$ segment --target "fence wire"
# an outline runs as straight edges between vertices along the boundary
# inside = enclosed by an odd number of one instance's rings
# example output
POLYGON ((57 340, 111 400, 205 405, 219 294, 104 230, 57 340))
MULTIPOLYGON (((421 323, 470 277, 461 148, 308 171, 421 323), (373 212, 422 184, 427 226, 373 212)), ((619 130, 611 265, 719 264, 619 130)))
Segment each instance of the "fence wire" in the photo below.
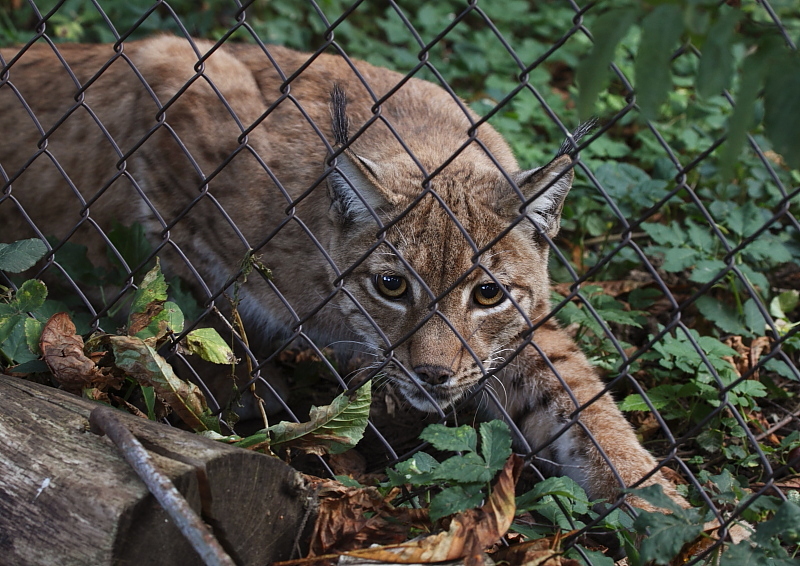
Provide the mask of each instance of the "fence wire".
MULTIPOLYGON (((711 163, 724 138, 720 130, 699 132, 702 123, 688 124, 699 140, 692 151, 674 147, 659 122, 645 122, 662 180, 654 197, 632 214, 630 204, 592 159, 581 158, 636 123, 638 110, 633 81, 616 62, 610 65, 624 105, 601 117, 599 128, 579 140, 572 136, 573 128, 533 75, 545 68, 551 75, 558 51, 570 41, 591 44, 592 30, 583 20, 596 6, 564 1, 573 18, 556 39, 532 59, 524 45, 515 45, 477 1, 464 2, 439 31, 415 25, 401 1, 379 3, 404 31, 414 53, 405 74, 394 87, 376 86, 348 56, 348 21, 370 3, 358 1, 334 16, 326 2, 308 1, 316 49, 290 67, 282 66, 261 25, 252 25, 247 13, 259 4, 230 4, 228 29, 216 30, 214 43, 197 42, 169 2, 141 3, 141 15, 131 27, 116 27, 101 0, 89 6, 111 46, 76 70, 81 54, 52 35, 69 15, 69 3, 28 2, 30 26, 23 45, 4 50, 0 62, 0 91, 26 118, 25 130, 1 132, 13 144, 26 144, 23 162, 0 163, 0 219, 14 219, 15 230, 3 229, 3 242, 38 236, 50 251, 34 276, 57 278, 90 314, 86 323, 97 328, 107 323, 157 256, 168 273, 179 273, 202 303, 175 342, 202 325, 227 329, 250 370, 238 388, 255 383, 273 413, 300 422, 312 403, 319 404, 369 377, 383 382, 387 367, 404 374, 433 414, 417 412, 386 383, 379 391, 364 444, 367 469, 380 470, 426 447, 416 439, 423 423, 469 423, 476 402, 505 417, 533 475, 542 479, 560 439, 578 427, 608 464, 621 488, 630 487, 580 415, 607 392, 641 399, 636 424, 659 461, 651 474, 667 468, 695 489, 726 526, 764 493, 783 499, 799 485, 790 464, 762 448, 769 435, 800 430, 798 411, 787 404, 764 399, 760 418, 742 399, 742 384, 769 373, 774 393, 777 379, 800 380, 793 346, 799 328, 778 320, 742 256, 777 229, 800 234, 796 211, 798 192, 760 136, 747 135, 748 151, 760 161, 760 177, 773 199, 765 218, 747 218, 753 225, 743 233, 713 200, 714 194, 697 185, 694 173, 711 163), (474 347, 472 336, 461 336, 443 305, 474 272, 502 286, 487 257, 504 233, 487 242, 477 242, 436 187, 447 168, 459 163, 476 147, 495 164, 518 193, 518 209, 526 199, 480 133, 491 123, 503 130, 503 118, 522 98, 530 98, 550 129, 563 136, 580 191, 593 208, 564 215, 568 234, 594 211, 606 218, 605 233, 576 247, 539 229, 538 239, 551 250, 550 270, 558 276, 552 311, 536 319, 512 295, 507 296, 527 326, 513 350, 487 362, 474 347), (366 197, 358 196, 375 224, 375 240, 351 264, 343 265, 330 255, 328 235, 315 233, 304 203, 327 190, 333 175, 348 174, 342 160, 348 147, 380 127, 406 151, 421 181, 405 210, 389 220, 366 197), (467 120, 462 144, 432 170, 382 110, 412 77, 424 77, 439 85, 467 120), (542 371, 550 372, 566 391, 572 405, 547 441, 535 446, 504 409, 503 391, 492 383, 526 348, 538 351, 542 371), (406 367, 397 351, 427 324, 444 326, 457 336, 462 352, 481 371, 480 384, 453 408, 443 404, 419 383, 420 368, 406 367), (372 317, 346 282, 374 253, 397 255, 426 306, 428 314, 400 336, 372 317), (732 377, 696 329, 704 325, 696 313, 724 285, 738 290, 766 326, 767 345, 732 377), (466 47, 447 42, 463 26, 481 27, 487 40, 500 45, 517 79, 513 89, 481 98, 482 117, 472 114, 446 78, 447 50, 466 47), (339 55, 369 97, 370 115, 351 119, 346 141, 328 138, 329 124, 313 120, 318 111, 304 106, 299 85, 324 52, 339 55), (472 265, 437 288, 414 270, 399 250, 393 231, 421 207, 438 207, 452 224, 448 233, 462 242, 440 242, 440 262, 449 244, 469 248, 472 265), (130 38, 144 35, 157 17, 161 28, 173 29, 196 54, 187 80, 168 98, 137 69, 130 38), (752 494, 725 510, 705 489, 708 480, 698 472, 722 453, 700 453, 692 443, 722 419, 737 432, 736 448, 753 483, 752 494), (559 317, 584 347, 587 335, 606 349, 593 358, 606 378, 603 389, 586 401, 574 394, 557 368, 557 360, 537 342, 537 332, 552 327, 559 317), (258 137, 287 106, 303 117, 302 143, 312 140, 330 159, 315 172, 303 171, 304 191, 291 189, 258 137), (722 250, 695 286, 680 281, 688 272, 663 268, 668 258, 653 252, 652 242, 661 236, 661 251, 688 249, 668 242, 679 235, 654 232, 677 202, 705 222, 703 246, 722 250), (258 257, 267 268, 276 263, 265 251, 288 232, 309 243, 334 275, 325 288, 304 290, 308 304, 296 304, 297 293, 249 258, 258 257), (243 112, 206 69, 223 53, 259 58, 259 64, 276 78, 256 112, 243 112), (251 204, 283 211, 281 221, 254 231, 246 217, 251 211, 226 208, 226 184, 236 180, 236 167, 245 160, 256 164, 276 188, 271 203, 251 204), (381 347, 346 356, 349 346, 316 342, 315 316, 344 300, 366 320, 381 347), (217 156, 195 155, 187 138, 193 132, 175 127, 171 119, 183 112, 196 84, 213 89, 218 101, 207 113, 224 125, 215 134, 226 141, 217 156), (154 110, 123 133, 105 123, 99 114, 105 76, 118 68, 135 77, 136 95, 154 110), (86 119, 104 144, 102 165, 88 147, 81 168, 103 168, 103 186, 86 188, 51 142, 69 123, 86 119), (101 299, 67 262, 70 241, 95 241, 94 248, 122 267, 122 284, 101 299), (15 76, 22 73, 35 47, 47 50, 54 74, 71 83, 71 99, 58 101, 58 114, 37 111, 50 86, 34 91, 16 87, 15 76), (686 388, 672 396, 711 398, 705 414, 677 415, 662 396, 647 395, 658 383, 645 376, 652 367, 690 374, 705 376, 704 392, 686 388), (152 250, 134 262, 108 224, 92 213, 113 198, 119 223, 126 226, 127 207, 146 208, 152 250), (150 192, 170 188, 148 186, 137 158, 156 139, 172 149, 163 155, 175 187, 194 186, 192 199, 178 198, 168 210, 150 192), (74 200, 56 228, 38 220, 48 204, 38 200, 25 175, 44 164, 58 171, 62 190, 74 200), (259 284, 283 310, 284 332, 268 342, 258 337, 271 322, 247 315, 247 288, 259 284), (642 287, 654 297, 644 329, 619 321, 597 295, 623 299, 642 287), (216 255, 229 257, 225 276, 210 277, 209 255, 175 234, 211 233, 206 241, 216 255), (608 277, 616 265, 625 265, 632 287, 620 291, 608 277), (231 314, 230 296, 239 296, 247 334, 231 314), (693 357, 669 348, 690 347, 693 357), (287 382, 303 395, 287 394, 287 382), (246 54, 239 45, 252 44, 246 54)), ((194 359, 175 347, 166 353, 177 370, 201 387, 214 411, 227 415, 219 388, 194 359)), ((789 266, 770 276, 775 288, 796 289, 799 272, 789 266)), ((793 38, 767 1, 757 6, 793 50, 793 38)), ((671 55, 674 62, 697 60, 697 50, 682 48, 671 55)), ((308 465, 333 475, 335 471, 322 459, 308 465)), ((529 222, 529 215, 519 214, 505 231, 529 222)), ((602 522, 602 517, 582 528, 573 542, 602 522)), ((0 273, 2 284, 15 288, 11 276, 0 273)), ((558 145, 537 150, 555 156, 558 145)), ((735 98, 725 92, 725 105, 734 106, 735 98)), ((293 256, 291 262, 301 267, 307 259, 293 256)), ((118 100, 118 111, 124 115, 127 101, 118 100)), ((301 287, 319 278, 292 282, 301 287)))

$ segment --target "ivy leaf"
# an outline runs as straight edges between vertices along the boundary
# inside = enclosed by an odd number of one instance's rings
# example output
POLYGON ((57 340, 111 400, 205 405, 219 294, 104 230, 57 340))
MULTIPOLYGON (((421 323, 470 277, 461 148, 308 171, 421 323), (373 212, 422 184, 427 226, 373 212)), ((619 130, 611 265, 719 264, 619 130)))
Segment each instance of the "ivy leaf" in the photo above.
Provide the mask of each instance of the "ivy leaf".
POLYGON ((615 9, 600 15, 596 20, 591 30, 594 43, 591 51, 587 57, 579 63, 577 71, 577 81, 580 86, 578 102, 578 113, 583 120, 593 115, 595 102, 599 93, 608 81, 608 69, 617 46, 635 20, 638 11, 630 9, 615 9))
POLYGON ((309 421, 304 423, 281 422, 268 428, 272 438, 271 446, 283 445, 297 447, 307 452, 319 454, 325 453, 336 454, 342 453, 353 447, 362 439, 368 420, 371 397, 371 380, 367 382, 355 391, 338 395, 330 405, 319 407, 312 407, 309 413, 309 421))
POLYGON ((477 433, 471 426, 465 425, 458 427, 450 427, 440 424, 431 424, 426 427, 420 435, 420 439, 429 442, 432 446, 438 450, 458 452, 475 452, 477 449, 477 433))
POLYGON ((657 117, 659 107, 664 101, 672 86, 670 67, 671 58, 684 29, 682 13, 678 5, 668 4, 661 4, 643 19, 640 43, 634 66, 637 100, 643 119, 650 120, 657 117))
POLYGON ((39 238, 30 238, 32 239, 21 240, 11 243, 0 243, 0 271, 4 271, 14 273, 20 273, 30 268, 48 252, 47 247, 39 238))

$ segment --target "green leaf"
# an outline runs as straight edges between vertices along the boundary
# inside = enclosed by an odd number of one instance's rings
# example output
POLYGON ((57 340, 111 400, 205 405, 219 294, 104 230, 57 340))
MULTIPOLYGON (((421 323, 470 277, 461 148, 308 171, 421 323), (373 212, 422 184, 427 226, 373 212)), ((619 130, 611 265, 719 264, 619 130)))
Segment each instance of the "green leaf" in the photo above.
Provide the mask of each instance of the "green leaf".
POLYGON ((665 251, 664 256, 664 262, 661 267, 666 271, 671 272, 677 272, 688 268, 695 264, 700 255, 697 251, 691 248, 675 247, 665 251))
POLYGON ((46 245, 39 238, 30 238, 32 239, 21 240, 8 244, 4 243, 0 243, 0 271, 4 271, 14 273, 20 273, 30 268, 46 254, 48 250, 46 245))
POLYGON ((457 455, 445 460, 434 470, 433 475, 434 479, 448 482, 463 483, 489 482, 494 477, 496 470, 490 469, 486 462, 481 456, 474 452, 468 452, 460 456, 457 455))
POLYGON ((734 29, 740 17, 741 11, 721 5, 718 11, 719 18, 711 27, 706 37, 700 61, 696 83, 697 92, 704 98, 718 95, 730 85, 734 62, 732 44, 731 40, 733 36, 734 29))
POLYGON ((49 373, 50 369, 44 361, 40 359, 35 359, 12 367, 14 373, 49 373))
POLYGON ((481 447, 481 452, 490 470, 498 471, 502 469, 512 452, 511 445, 512 445, 510 429, 506 423, 500 420, 493 420, 489 422, 484 422, 480 424, 481 447))
POLYGON ((634 66, 636 81, 636 98, 644 120, 656 119, 659 106, 663 103, 672 87, 670 64, 672 55, 679 41, 684 28, 681 9, 676 5, 670 4, 661 4, 643 19, 641 38, 634 66))
POLYGON ((147 411, 148 419, 155 421, 156 420, 155 411, 155 406, 156 400, 155 391, 152 386, 140 386, 142 395, 144 399, 147 411))
POLYGON ((218 364, 231 364, 236 363, 236 359, 230 347, 218 333, 214 328, 202 328, 191 331, 185 338, 187 347, 190 352, 198 355, 203 359, 210 362, 218 364))
POLYGON ((725 332, 737 335, 749 335, 740 318, 733 308, 710 296, 702 296, 696 300, 696 305, 699 311, 705 318, 714 323, 725 332))
POLYGON ((781 293, 771 300, 769 310, 771 315, 778 319, 788 319, 787 313, 791 312, 797 307, 800 300, 800 291, 794 290, 790 290, 781 293))
POLYGON ((426 427, 420 435, 420 439, 429 442, 432 446, 438 450, 458 452, 475 452, 477 449, 477 433, 471 426, 465 425, 458 427, 450 427, 440 424, 431 424, 426 427))
POLYGON ((797 134, 800 129, 800 98, 797 94, 800 90, 800 54, 785 50, 780 58, 771 65, 766 79, 765 92, 765 105, 764 123, 767 136, 772 143, 775 149, 791 167, 800 168, 800 146, 797 142, 797 134))
POLYGON ((160 268, 160 263, 157 257, 155 267, 147 273, 139 285, 132 302, 131 309, 131 315, 138 313, 143 313, 151 303, 163 302, 167 300, 167 286, 162 272, 160 268))
POLYGON ((766 321, 758 308, 756 299, 750 298, 743 305, 745 321, 746 326, 755 334, 762 337, 765 333, 765 329, 766 321))
POLYGON ((7 340, 18 325, 24 325, 26 319, 28 318, 26 314, 15 312, 0 314, 0 346, 7 340))
POLYGON ((579 85, 578 112, 582 120, 590 117, 594 112, 594 106, 598 95, 610 78, 608 69, 613 57, 616 47, 627 32, 637 16, 637 11, 630 9, 614 9, 599 16, 592 27, 591 32, 593 36, 593 48, 587 57, 579 63, 577 71, 577 81, 579 85))
POLYGON ((310 421, 302 423, 281 422, 268 428, 271 435, 273 447, 279 445, 296 446, 306 450, 334 454, 342 453, 355 446, 362 437, 368 421, 371 398, 371 380, 367 382, 354 392, 340 394, 329 406, 312 407, 309 413, 310 421))
POLYGON ((184 319, 183 314, 177 304, 168 301, 163 304, 163 308, 151 319, 149 324, 143 329, 137 332, 135 336, 144 340, 153 339, 159 340, 165 335, 168 329, 175 333, 182 332, 184 325, 184 319))
POLYGON ((41 356, 40 346, 39 344, 44 324, 34 318, 26 317, 24 324, 24 331, 27 345, 29 350, 34 354, 38 356, 41 356))
POLYGON ((19 288, 15 295, 15 299, 12 305, 21 312, 28 312, 33 311, 41 307, 45 300, 47 295, 47 289, 44 283, 38 280, 26 280, 19 288))
POLYGON ((400 486, 405 484, 418 485, 430 485, 433 481, 432 471, 440 464, 437 460, 425 452, 417 452, 410 458, 396 465, 394 471, 390 468, 386 470, 393 487, 400 486))
MULTIPOLYGON (((140 223, 135 223, 129 227, 123 225, 114 221, 111 228, 108 233, 108 237, 110 241, 125 261, 130 269, 135 269, 140 265, 145 262, 152 253, 152 246, 145 236, 144 228, 140 223)), ((109 249, 108 254, 109 260, 120 268, 127 277, 127 272, 114 254, 109 249)))
POLYGON ((112 347, 117 367, 138 381, 141 385, 153 387, 157 393, 178 415, 186 424, 196 431, 206 430, 208 427, 202 417, 208 411, 205 399, 198 387, 177 377, 169 363, 151 347, 139 338, 126 336, 109 336, 105 338, 112 347))
POLYGON ((24 315, 20 315, 16 325, 13 326, 10 333, 7 338, 2 344, 2 352, 13 361, 20 364, 36 360, 40 356, 31 351, 26 340, 25 322, 30 318, 24 315))
POLYGON ((670 498, 663 493, 660 485, 654 485, 632 491, 638 496, 657 506, 671 510, 670 514, 642 511, 633 524, 638 533, 648 533, 641 543, 640 554, 641 563, 645 564, 652 560, 657 564, 666 565, 678 554, 685 543, 695 539, 703 530, 704 519, 699 512, 693 509, 684 509, 679 506, 670 498))
POLYGON ((689 278, 691 280, 700 283, 706 283, 718 277, 723 270, 727 269, 727 265, 722 261, 714 259, 700 260, 696 263, 689 278))
POLYGON ((620 410, 628 412, 629 411, 649 411, 650 409, 640 394, 630 394, 623 399, 618 405, 620 410))
POLYGON ((719 566, 797 566, 797 559, 786 556, 780 557, 773 556, 776 554, 760 546, 752 545, 748 539, 735 545, 730 546, 721 556, 719 562, 719 566))
POLYGON ((784 501, 771 520, 759 524, 756 528, 756 533, 754 540, 761 545, 765 545, 769 543, 769 539, 773 537, 780 537, 784 542, 793 544, 800 542, 800 506, 790 501, 784 501))
POLYGON ((434 522, 443 517, 480 506, 484 498, 483 488, 483 484, 473 484, 471 485, 462 485, 446 488, 432 498, 429 507, 429 513, 430 519, 434 522))
POLYGON ((517 515, 527 511, 539 509, 541 501, 548 496, 555 496, 559 497, 588 506, 590 503, 585 491, 575 481, 568 477, 564 476, 558 477, 551 477, 537 483, 535 488, 516 498, 517 515))
POLYGON ((746 58, 742 66, 739 88, 736 98, 734 110, 728 121, 728 134, 720 156, 720 168, 723 175, 727 178, 733 176, 734 168, 746 138, 748 130, 755 125, 755 107, 758 94, 761 89, 768 66, 764 50, 760 49, 753 55, 746 58))

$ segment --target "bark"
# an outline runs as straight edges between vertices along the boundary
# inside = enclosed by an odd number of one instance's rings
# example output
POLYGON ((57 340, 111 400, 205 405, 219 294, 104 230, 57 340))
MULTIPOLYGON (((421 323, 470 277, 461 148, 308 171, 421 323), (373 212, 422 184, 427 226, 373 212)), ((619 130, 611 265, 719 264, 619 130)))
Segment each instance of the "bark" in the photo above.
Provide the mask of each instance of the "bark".
MULTIPOLYGON (((169 564, 177 566, 203 563, 111 441, 89 431, 88 415, 97 404, 58 390, 0 374, 0 564, 51 565, 169 564)), ((119 412, 119 417, 154 458, 157 464, 211 528, 215 536, 237 564, 261 564, 291 558, 294 543, 306 526, 313 527, 314 517, 307 517, 308 494, 300 474, 277 459, 211 441, 187 432, 119 412)))

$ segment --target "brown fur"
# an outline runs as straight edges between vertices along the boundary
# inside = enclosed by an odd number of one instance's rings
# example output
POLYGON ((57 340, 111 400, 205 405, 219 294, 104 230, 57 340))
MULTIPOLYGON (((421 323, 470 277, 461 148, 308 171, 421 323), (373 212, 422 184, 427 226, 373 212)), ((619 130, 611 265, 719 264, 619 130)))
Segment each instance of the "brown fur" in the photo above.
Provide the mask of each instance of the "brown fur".
MULTIPOLYGON (((205 60, 202 75, 196 76, 197 57, 184 39, 163 37, 124 45, 124 54, 96 76, 114 54, 110 46, 59 45, 79 83, 89 86, 82 95, 49 46, 36 44, 13 63, 0 90, 0 163, 12 182, 0 202, 4 241, 35 235, 23 219, 17 199, 42 233, 87 244, 95 257, 104 257, 106 244, 98 234, 109 229, 112 220, 143 223, 167 269, 184 277, 203 293, 204 287, 180 256, 187 256, 214 296, 228 283, 251 247, 274 272, 274 287, 255 277, 243 287, 242 309, 250 335, 268 340, 300 328, 323 346, 336 341, 359 341, 367 352, 387 352, 394 361, 384 369, 396 389, 415 407, 428 411, 451 406, 470 393, 486 372, 498 367, 549 312, 548 244, 540 232, 556 235, 561 206, 572 179, 571 158, 563 155, 538 171, 521 171, 505 141, 488 124, 481 125, 474 141, 466 135, 476 117, 466 112, 440 87, 359 62, 354 64, 378 99, 399 86, 374 115, 375 100, 344 58, 320 54, 287 85, 260 47, 233 45, 218 49, 205 60), (331 92, 336 83, 347 96, 350 145, 340 149, 345 133, 332 131, 331 92), (476 285, 504 284, 511 298, 484 309, 474 301, 476 285), (374 276, 404 277, 409 290, 400 300, 385 299, 376 289, 374 276), (516 182, 526 199, 533 199, 522 222, 517 221, 522 201, 498 165, 516 182), (341 149, 335 168, 323 178, 331 151, 341 149), (32 109, 48 141, 26 112, 20 95, 32 109), (420 197, 424 179, 434 172, 428 191, 420 197), (151 95, 129 60, 152 88, 151 95), (343 289, 334 292, 343 273, 343 289)), ((579 480, 591 497, 613 498, 621 487, 600 452, 610 460, 626 485, 636 482, 656 467, 607 393, 583 406, 602 392, 602 383, 572 339, 549 319, 533 332, 533 342, 492 379, 497 397, 546 467, 579 480), (581 408, 579 422, 550 442, 581 408)), ((268 49, 287 78, 309 61, 309 55, 273 46, 268 49)), ((673 486, 658 472, 644 483, 658 483, 677 499, 673 486)), ((204 54, 212 45, 198 40, 199 51, 204 54)), ((502 412, 487 402, 488 411, 499 417, 502 412)), ((7 62, 17 50, 4 50, 7 62)))

